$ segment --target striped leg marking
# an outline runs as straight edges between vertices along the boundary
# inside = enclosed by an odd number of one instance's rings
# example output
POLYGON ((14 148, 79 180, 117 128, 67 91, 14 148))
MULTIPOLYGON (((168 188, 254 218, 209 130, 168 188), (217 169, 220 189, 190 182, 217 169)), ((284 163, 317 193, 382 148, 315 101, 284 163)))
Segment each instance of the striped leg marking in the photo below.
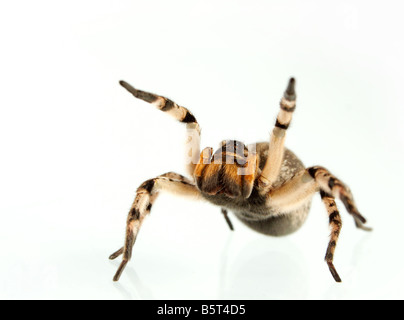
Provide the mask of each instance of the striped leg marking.
POLYGON ((265 165, 258 180, 259 185, 262 194, 266 194, 270 190, 272 185, 276 180, 280 172, 284 155, 284 144, 287 130, 291 122, 293 113, 296 107, 295 79, 291 77, 288 86, 280 103, 280 108, 275 125, 270 138, 268 157, 265 165))
POLYGON ((119 84, 137 98, 152 104, 162 111, 167 113, 180 122, 186 124, 187 129, 186 152, 187 171, 192 177, 196 164, 198 163, 200 152, 200 139, 201 129, 194 115, 187 109, 178 105, 170 99, 151 93, 136 89, 126 82, 121 80, 119 84))
POLYGON ((336 282, 341 282, 341 279, 338 274, 333 264, 334 254, 336 246, 340 233, 342 226, 342 221, 334 198, 330 195, 323 191, 321 191, 320 194, 323 202, 327 210, 329 218, 329 223, 331 230, 330 240, 328 246, 325 258, 325 260, 327 263, 330 271, 336 282))
POLYGON ((357 227, 366 231, 370 231, 372 228, 365 227, 366 219, 362 216, 358 210, 354 201, 353 196, 348 186, 331 174, 328 170, 324 168, 319 166, 315 166, 308 169, 309 174, 316 180, 322 190, 328 194, 332 195, 335 198, 339 198, 343 203, 349 213, 354 217, 355 223, 357 227))
POLYGON ((127 264, 130 260, 132 256, 132 251, 139 231, 144 219, 150 212, 153 204, 160 191, 169 191, 174 193, 198 198, 200 194, 198 190, 190 180, 178 174, 170 172, 153 179, 147 180, 137 189, 136 196, 128 215, 127 221, 125 242, 124 247, 113 253, 110 257, 111 260, 115 259, 121 255, 123 255, 123 260, 116 273, 113 281, 118 281, 127 264))

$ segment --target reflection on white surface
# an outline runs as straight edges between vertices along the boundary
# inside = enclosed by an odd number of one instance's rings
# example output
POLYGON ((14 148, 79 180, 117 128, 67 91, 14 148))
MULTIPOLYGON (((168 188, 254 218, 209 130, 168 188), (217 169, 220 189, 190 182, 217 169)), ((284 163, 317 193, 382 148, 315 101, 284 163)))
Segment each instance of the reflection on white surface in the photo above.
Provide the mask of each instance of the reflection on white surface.
POLYGON ((223 285, 219 298, 222 299, 280 299, 289 297, 291 299, 307 296, 307 267, 304 259, 301 259, 301 253, 296 247, 292 245, 288 253, 283 252, 274 248, 269 250, 265 241, 256 240, 250 242, 241 250, 240 250, 232 263, 226 266, 227 271, 221 274, 223 285))
MULTIPOLYGON (((122 296, 122 299, 132 300, 136 299, 145 300, 151 300, 155 299, 152 292, 148 286, 143 283, 139 277, 136 272, 132 267, 128 267, 128 270, 126 270, 127 276, 130 281, 130 286, 132 289, 131 291, 127 290, 125 285, 118 282, 114 283, 115 288, 119 291, 122 296)), ((114 264, 117 269, 120 264, 114 263, 114 264)))
MULTIPOLYGON (((194 265, 197 275, 184 282, 183 275, 175 265, 181 261, 174 263, 174 269, 164 271, 172 274, 173 281, 179 281, 178 285, 174 286, 165 283, 149 284, 136 272, 136 265, 129 266, 125 276, 120 283, 113 284, 123 299, 158 299, 162 296, 166 297, 165 289, 170 291, 167 297, 182 299, 197 299, 201 298, 226 299, 329 299, 366 298, 361 294, 363 285, 370 284, 367 294, 371 297, 374 293, 375 287, 381 285, 372 275, 375 271, 373 267, 361 270, 359 268, 366 268, 366 260, 378 258, 370 253, 372 234, 359 235, 359 241, 351 246, 350 254, 345 254, 349 258, 343 262, 337 260, 336 264, 341 266, 345 264, 342 284, 336 284, 331 276, 325 263, 319 256, 314 262, 308 259, 306 249, 299 246, 288 238, 277 239, 264 237, 252 238, 245 242, 234 233, 229 233, 223 246, 217 262, 212 269, 217 273, 215 277, 203 272, 194 265), (209 288, 209 293, 193 291, 189 288, 198 286, 202 283, 206 283, 209 288), (322 271, 318 274, 310 269, 314 268, 322 271), (243 245, 239 246, 241 240, 243 245)), ((119 267, 119 262, 115 261, 110 263, 115 268, 119 267)), ((152 274, 142 274, 145 278, 157 276, 152 274)), ((240 229, 244 226, 236 224, 240 229)), ((322 246, 326 248, 326 241, 322 246)))
MULTIPOLYGON (((219 299, 264 299, 301 298, 307 296, 308 285, 306 276, 307 272, 307 267, 299 249, 291 243, 289 243, 291 251, 286 253, 276 249, 268 249, 267 242, 260 239, 248 242, 245 247, 235 251, 236 257, 229 257, 230 250, 233 243, 234 234, 229 234, 222 256, 219 260, 221 264, 217 264, 219 274, 217 276, 217 284, 212 283, 212 298, 219 299), (214 287, 218 287, 218 292, 214 293, 214 287)), ((154 299, 150 285, 146 285, 140 278, 135 270, 135 267, 129 266, 126 272, 126 279, 120 283, 115 283, 114 286, 120 293, 123 299, 154 299)), ((117 268, 120 264, 115 261, 111 263, 117 268)), ((183 298, 187 298, 186 288, 184 288, 183 298)), ((199 281, 205 282, 201 273, 199 281)), ((174 292, 181 288, 173 288, 174 292)), ((182 277, 178 274, 173 277, 182 277)), ((159 288, 154 288, 158 291, 159 288)))
MULTIPOLYGON (((112 278, 119 265, 119 259, 112 261, 108 260, 109 255, 116 247, 110 237, 101 232, 92 241, 87 237, 87 233, 71 227, 55 233, 38 232, 30 241, 25 256, 11 248, 5 248, 5 259, 0 267, 2 272, 1 291, 2 298, 76 299, 279 299, 338 299, 395 298, 401 296, 403 261, 393 254, 395 238, 400 226, 393 226, 382 218, 373 220, 374 232, 368 234, 354 228, 352 218, 345 214, 344 227, 336 253, 335 264, 343 280, 342 284, 335 283, 323 259, 328 239, 327 223, 318 218, 320 203, 314 207, 305 226, 293 236, 282 238, 274 238, 258 235, 246 228, 232 216, 236 231, 231 233, 219 212, 215 213, 215 208, 207 205, 195 210, 186 223, 188 227, 176 230, 176 237, 162 229, 168 222, 186 220, 188 212, 175 213, 171 210, 179 205, 180 201, 170 201, 164 197, 162 208, 156 208, 155 217, 148 220, 136 246, 134 256, 124 273, 119 283, 112 282, 112 278), (163 207, 171 213, 171 218, 164 215, 163 207), (210 228, 210 236, 206 238, 205 228, 210 228), (47 241, 50 234, 52 241, 47 241)), ((22 226, 22 232, 28 232, 29 226, 22 226)), ((74 208, 65 208, 67 213, 74 208)))

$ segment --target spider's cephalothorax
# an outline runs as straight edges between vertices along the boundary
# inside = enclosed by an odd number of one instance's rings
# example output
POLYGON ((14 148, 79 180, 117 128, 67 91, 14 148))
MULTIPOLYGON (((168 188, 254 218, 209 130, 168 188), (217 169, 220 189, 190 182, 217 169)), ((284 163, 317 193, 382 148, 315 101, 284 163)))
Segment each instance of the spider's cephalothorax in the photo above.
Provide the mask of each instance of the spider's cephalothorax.
POLYGON ((152 104, 162 111, 168 113, 179 121, 186 124, 188 137, 186 154, 188 161, 187 169, 190 178, 171 172, 146 181, 138 187, 135 199, 128 215, 124 247, 111 255, 110 260, 123 254, 123 260, 113 280, 118 281, 132 254, 133 245, 145 217, 149 214, 153 204, 160 191, 170 191, 184 195, 205 199, 214 204, 219 206, 229 226, 233 231, 233 226, 228 216, 227 210, 231 210, 242 222, 254 230, 267 235, 280 236, 294 232, 303 224, 308 214, 313 195, 319 192, 328 213, 330 226, 332 230, 325 259, 334 278, 337 282, 341 280, 333 264, 334 253, 342 224, 335 198, 340 199, 353 218, 357 227, 366 230, 371 230, 363 225, 367 221, 358 211, 349 188, 326 169, 318 166, 305 168, 302 162, 289 150, 284 147, 285 136, 296 106, 295 80, 291 78, 280 104, 280 109, 269 141, 246 146, 242 142, 231 140, 223 141, 219 149, 213 153, 213 148, 206 148, 200 153, 200 128, 196 119, 189 110, 164 97, 135 89, 123 80, 119 83, 136 97, 152 104))

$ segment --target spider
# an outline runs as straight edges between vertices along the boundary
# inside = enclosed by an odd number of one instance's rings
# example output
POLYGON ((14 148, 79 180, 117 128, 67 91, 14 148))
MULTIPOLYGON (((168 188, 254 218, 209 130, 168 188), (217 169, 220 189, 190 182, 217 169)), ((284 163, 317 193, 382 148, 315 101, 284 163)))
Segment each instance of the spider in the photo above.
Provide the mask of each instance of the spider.
POLYGON ((227 213, 230 209, 239 220, 252 229, 263 234, 273 236, 285 236, 299 229, 306 220, 314 194, 319 192, 328 214, 331 233, 325 259, 331 273, 336 282, 342 282, 333 264, 334 253, 341 229, 342 223, 335 199, 341 200, 347 210, 353 217, 357 228, 368 231, 372 230, 365 226, 366 220, 359 212, 349 188, 325 168, 320 166, 306 168, 293 152, 284 147, 286 133, 296 107, 295 79, 291 77, 280 103, 280 109, 269 142, 257 143, 248 147, 241 142, 232 140, 222 141, 219 149, 213 153, 213 148, 206 148, 200 153, 200 127, 194 115, 187 109, 164 97, 136 89, 126 82, 120 80, 120 85, 136 97, 155 106, 160 110, 169 114, 179 121, 186 125, 188 138, 186 146, 187 170, 191 179, 172 171, 143 182, 137 190, 134 202, 128 214, 124 247, 111 255, 111 260, 123 255, 122 261, 113 280, 118 281, 132 255, 132 250, 137 236, 144 219, 150 212, 154 202, 161 191, 167 191, 186 196, 191 196, 206 200, 220 207, 223 215, 230 229, 234 229, 227 213))

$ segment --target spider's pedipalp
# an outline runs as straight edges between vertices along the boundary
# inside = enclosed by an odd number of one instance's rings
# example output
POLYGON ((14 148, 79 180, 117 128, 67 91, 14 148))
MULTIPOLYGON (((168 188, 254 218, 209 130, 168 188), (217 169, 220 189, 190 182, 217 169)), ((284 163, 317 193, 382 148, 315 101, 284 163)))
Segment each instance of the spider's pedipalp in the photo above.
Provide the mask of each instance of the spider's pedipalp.
POLYGON ((148 92, 136 89, 128 83, 124 81, 119 81, 120 85, 123 87, 135 97, 144 101, 152 104, 157 107, 161 111, 166 112, 180 122, 186 124, 187 129, 186 152, 186 161, 188 173, 192 176, 199 159, 200 147, 200 139, 201 129, 195 117, 187 108, 180 106, 170 99, 148 92))
POLYGON ((132 256, 132 251, 139 231, 144 219, 150 212, 153 204, 160 191, 168 191, 186 196, 190 196, 196 198, 200 196, 199 191, 191 181, 185 177, 175 173, 170 172, 153 179, 148 180, 141 184, 137 190, 135 199, 129 212, 127 220, 125 243, 123 247, 110 256, 111 261, 123 254, 123 260, 114 277, 114 281, 118 281, 125 267, 132 256))

